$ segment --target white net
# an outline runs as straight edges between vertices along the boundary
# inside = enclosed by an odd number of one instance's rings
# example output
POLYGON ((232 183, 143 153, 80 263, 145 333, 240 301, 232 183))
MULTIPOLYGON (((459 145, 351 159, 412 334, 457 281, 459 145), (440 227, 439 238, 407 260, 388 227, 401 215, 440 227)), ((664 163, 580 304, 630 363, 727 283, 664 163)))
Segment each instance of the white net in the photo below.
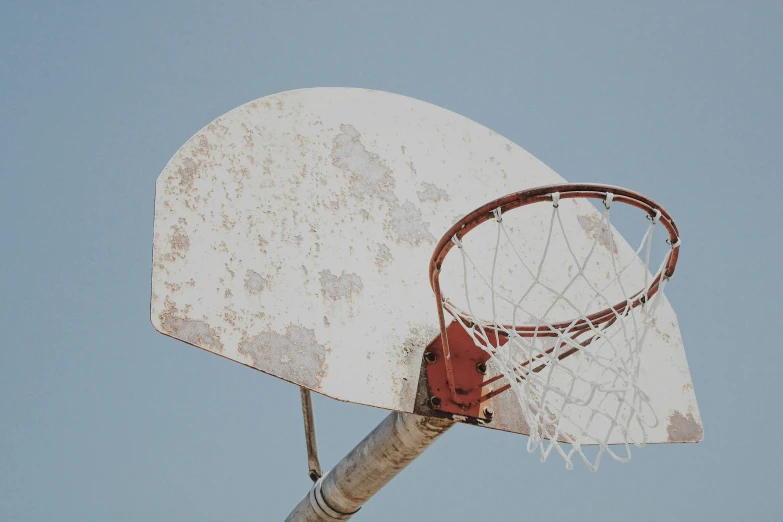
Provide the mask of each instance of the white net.
POLYGON ((592 471, 596 470, 604 453, 623 463, 631 459, 631 445, 644 446, 648 430, 658 424, 648 397, 640 386, 641 353, 668 278, 662 276, 674 244, 666 249, 656 271, 650 272, 654 231, 660 212, 647 219, 639 246, 635 251, 622 240, 617 241, 610 220, 612 194, 607 194, 600 217, 586 200, 560 200, 560 194, 554 193, 551 206, 537 203, 537 211, 523 215, 519 227, 506 219, 524 208, 502 215, 499 209, 494 211, 494 218, 460 239, 452 238, 460 255, 451 255, 452 278, 445 277, 443 309, 462 325, 476 345, 487 352, 504 379, 497 382, 515 394, 530 432, 527 448, 530 453, 538 452, 543 462, 554 451, 564 459, 569 470, 577 454, 592 471))

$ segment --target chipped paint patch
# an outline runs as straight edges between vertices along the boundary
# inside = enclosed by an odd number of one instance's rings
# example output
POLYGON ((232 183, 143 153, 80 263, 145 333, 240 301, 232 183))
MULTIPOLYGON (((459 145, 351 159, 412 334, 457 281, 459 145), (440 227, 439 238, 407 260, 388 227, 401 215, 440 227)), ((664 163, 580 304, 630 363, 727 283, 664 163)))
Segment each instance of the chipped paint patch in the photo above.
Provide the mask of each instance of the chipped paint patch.
POLYGON ((669 417, 667 429, 669 442, 695 442, 703 440, 703 427, 694 417, 692 411, 685 415, 675 409, 673 414, 669 417))
MULTIPOLYGON (((491 406, 496 415, 489 427, 519 433, 529 433, 530 429, 518 400, 515 394, 511 390, 507 390, 491 399, 491 406)), ((491 360, 488 363, 488 378, 493 377, 499 374, 497 364, 491 360)), ((495 384, 488 386, 490 390, 502 386, 507 382, 506 379, 502 379, 495 384)))
POLYGON ((422 324, 417 326, 413 326, 410 331, 410 335, 402 342, 401 352, 403 356, 407 357, 411 355, 421 356, 427 345, 436 337, 440 334, 439 328, 429 324, 422 324))
POLYGON ((433 244, 436 240, 432 233, 428 229, 429 223, 422 221, 422 211, 407 200, 403 205, 392 209, 389 214, 388 221, 389 227, 398 240, 406 242, 414 245, 419 245, 424 241, 433 244))
POLYGON ((285 334, 274 332, 263 332, 249 339, 243 340, 239 345, 239 351, 250 358, 254 367, 263 371, 286 376, 297 384, 313 388, 318 387, 325 373, 326 347, 318 342, 315 335, 315 331, 295 325, 289 324, 286 328, 285 334))
POLYGON ((419 383, 419 379, 421 368, 421 363, 424 351, 431 341, 440 334, 440 329, 426 322, 418 325, 411 327, 409 335, 395 352, 399 359, 397 366, 405 369, 405 373, 397 380, 398 395, 400 402, 400 407, 407 407, 412 408, 413 404, 405 403, 413 397, 415 403, 415 397, 419 383))
POLYGON ((449 195, 445 190, 431 183, 423 182, 421 183, 422 191, 417 191, 417 195, 420 201, 431 201, 435 202, 440 201, 449 201, 449 195))
POLYGON ((367 150, 360 140, 362 136, 351 124, 340 124, 341 133, 334 138, 331 157, 333 165, 350 174, 350 192, 357 199, 376 198, 389 204, 390 208, 387 217, 390 230, 397 240, 417 245, 424 241, 435 243, 435 238, 427 228, 429 224, 421 221, 421 210, 408 201, 401 205, 393 191, 396 183, 392 172, 378 155, 367 150))
POLYGON ((333 165, 351 174, 351 194, 358 198, 375 197, 388 202, 396 202, 396 197, 393 192, 395 185, 395 179, 390 171, 378 155, 367 150, 360 140, 361 134, 351 125, 343 123, 340 127, 341 133, 334 138, 331 158, 333 165))
POLYGON ((363 289, 363 284, 361 279, 356 273, 347 273, 343 271, 340 276, 333 275, 330 270, 324 270, 319 273, 322 293, 324 296, 336 301, 340 299, 345 299, 350 300, 353 293, 359 294, 363 289))
POLYGON ((175 308, 170 307, 164 312, 159 315, 161 327, 171 336, 201 348, 207 349, 213 352, 220 353, 224 350, 219 334, 204 321, 178 316, 175 308))
POLYGON ((393 259, 391 251, 386 244, 379 243, 377 244, 378 250, 375 260, 375 263, 379 271, 382 271, 393 259))
POLYGON ((596 234, 599 234, 598 241, 600 245, 607 249, 611 249, 615 255, 618 253, 616 243, 608 225, 604 219, 602 224, 602 216, 595 214, 577 216, 578 222, 587 235, 593 240, 596 238, 596 234), (597 229, 601 226, 600 231, 597 229))
POLYGON ((246 273, 244 284, 245 289, 251 294, 260 294, 264 289, 268 287, 269 283, 268 279, 257 272, 249 269, 246 273))

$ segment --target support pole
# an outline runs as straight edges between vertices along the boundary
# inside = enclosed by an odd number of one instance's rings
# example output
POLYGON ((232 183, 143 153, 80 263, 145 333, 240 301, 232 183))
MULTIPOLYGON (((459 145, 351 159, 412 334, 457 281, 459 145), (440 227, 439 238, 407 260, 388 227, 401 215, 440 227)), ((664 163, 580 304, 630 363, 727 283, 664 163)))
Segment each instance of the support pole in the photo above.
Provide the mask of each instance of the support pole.
POLYGON ((445 418, 425 417, 404 413, 392 412, 329 472, 318 480, 287 518, 285 522, 329 522, 337 520, 348 520, 368 500, 444 433, 454 425, 454 421, 445 418))

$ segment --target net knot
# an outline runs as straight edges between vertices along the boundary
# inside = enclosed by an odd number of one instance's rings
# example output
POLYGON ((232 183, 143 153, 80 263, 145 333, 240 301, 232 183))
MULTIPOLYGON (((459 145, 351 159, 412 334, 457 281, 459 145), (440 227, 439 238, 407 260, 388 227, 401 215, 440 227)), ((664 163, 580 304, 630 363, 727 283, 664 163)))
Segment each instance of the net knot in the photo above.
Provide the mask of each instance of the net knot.
POLYGON ((606 209, 609 209, 613 200, 613 195, 611 192, 607 192, 604 201, 604 205, 606 209))
POLYGON ((497 208, 493 210, 492 209, 492 213, 497 222, 500 223, 502 222, 501 209, 500 207, 497 208))
POLYGON ((553 205, 554 208, 558 208, 559 204, 560 197, 560 193, 559 192, 555 192, 551 194, 553 205))
POLYGON ((462 249, 463 245, 461 240, 458 238, 456 234, 454 234, 451 240, 453 244, 457 246, 458 248, 462 249))
POLYGON ((678 237, 676 241, 674 242, 671 241, 671 239, 667 239, 666 242, 670 245, 672 249, 679 247, 681 243, 681 238, 678 237))
POLYGON ((648 219, 652 221, 653 224, 656 224, 661 216, 662 215, 660 210, 658 209, 653 209, 653 213, 654 212, 653 216, 647 215, 648 219))

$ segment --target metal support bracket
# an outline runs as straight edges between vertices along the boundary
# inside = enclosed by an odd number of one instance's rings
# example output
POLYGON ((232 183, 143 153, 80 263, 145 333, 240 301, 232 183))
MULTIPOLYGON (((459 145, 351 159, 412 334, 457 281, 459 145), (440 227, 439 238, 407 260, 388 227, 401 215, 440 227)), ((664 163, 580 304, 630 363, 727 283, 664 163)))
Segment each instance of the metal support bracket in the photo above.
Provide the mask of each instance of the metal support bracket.
MULTIPOLYGON (((490 358, 489 354, 475 345, 474 341, 459 323, 453 321, 446 329, 449 345, 451 349, 450 359, 454 377, 455 397, 450 392, 446 362, 440 334, 431 341, 424 353, 426 379, 429 395, 429 405, 432 409, 480 420, 486 423, 491 422, 494 413, 491 407, 491 402, 487 396, 489 392, 487 385, 491 383, 487 378, 487 362, 490 358)), ((507 342, 507 337, 499 336, 500 346, 507 342)))

